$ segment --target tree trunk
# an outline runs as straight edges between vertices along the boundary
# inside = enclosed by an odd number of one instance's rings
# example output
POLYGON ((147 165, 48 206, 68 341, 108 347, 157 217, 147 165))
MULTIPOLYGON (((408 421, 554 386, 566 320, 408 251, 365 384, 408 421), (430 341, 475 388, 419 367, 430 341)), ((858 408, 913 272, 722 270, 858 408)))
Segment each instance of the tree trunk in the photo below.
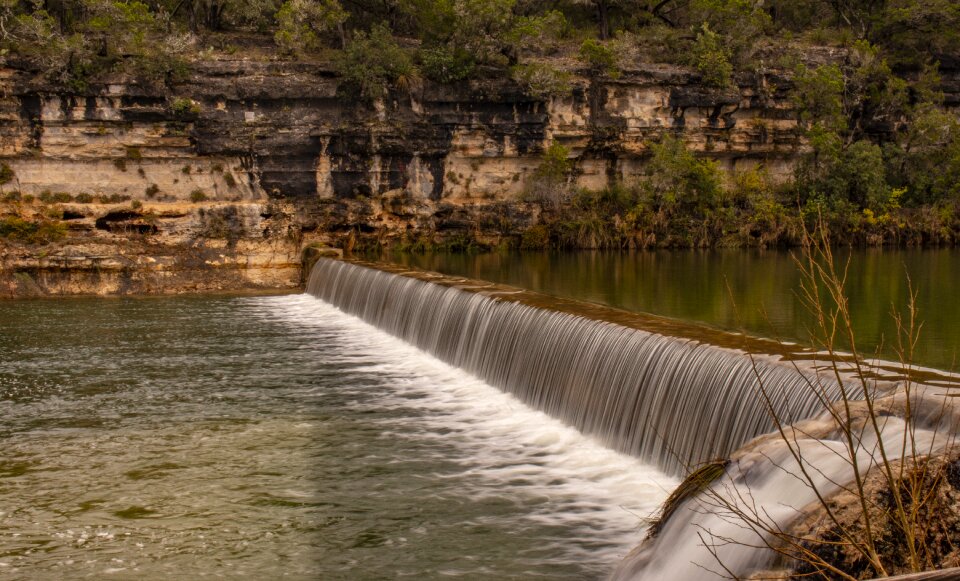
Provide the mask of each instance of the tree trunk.
POLYGON ((610 37, 608 10, 607 0, 596 0, 597 11, 598 13, 599 34, 601 40, 606 40, 610 37))

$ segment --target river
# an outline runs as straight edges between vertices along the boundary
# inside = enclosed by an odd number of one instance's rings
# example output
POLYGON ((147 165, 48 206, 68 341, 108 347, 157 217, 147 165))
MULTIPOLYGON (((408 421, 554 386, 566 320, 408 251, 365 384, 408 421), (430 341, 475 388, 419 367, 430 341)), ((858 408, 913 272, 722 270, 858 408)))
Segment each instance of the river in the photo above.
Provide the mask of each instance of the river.
POLYGON ((607 449, 511 397, 305 294, 267 297, 206 297, 0 301, 0 579, 148 579, 199 578, 382 579, 386 578, 551 579, 602 579, 641 537, 648 517, 677 482, 654 468, 607 449))

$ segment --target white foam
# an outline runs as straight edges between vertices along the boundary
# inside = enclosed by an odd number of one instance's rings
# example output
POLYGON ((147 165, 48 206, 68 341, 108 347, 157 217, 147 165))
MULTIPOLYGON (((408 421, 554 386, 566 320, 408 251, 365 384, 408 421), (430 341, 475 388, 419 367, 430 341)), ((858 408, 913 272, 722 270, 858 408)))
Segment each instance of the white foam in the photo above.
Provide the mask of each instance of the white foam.
MULTIPOLYGON (((434 439, 453 446, 463 452, 456 460, 462 467, 461 476, 469 477, 471 495, 509 496, 519 503, 532 498, 549 499, 529 517, 546 524, 561 524, 572 519, 591 522, 590 541, 602 544, 612 565, 639 541, 646 526, 644 519, 654 513, 677 481, 649 465, 612 450, 543 413, 530 408, 511 396, 308 294, 250 299, 267 307, 265 314, 301 329, 315 327, 334 336, 334 350, 323 355, 332 362, 343 361, 388 380, 393 389, 390 395, 370 404, 358 402, 353 405, 382 408, 416 408, 421 428, 412 437, 434 439)), ((411 437, 407 427, 383 422, 384 429, 399 437, 411 437)), ((410 422, 409 417, 394 422, 410 422)))

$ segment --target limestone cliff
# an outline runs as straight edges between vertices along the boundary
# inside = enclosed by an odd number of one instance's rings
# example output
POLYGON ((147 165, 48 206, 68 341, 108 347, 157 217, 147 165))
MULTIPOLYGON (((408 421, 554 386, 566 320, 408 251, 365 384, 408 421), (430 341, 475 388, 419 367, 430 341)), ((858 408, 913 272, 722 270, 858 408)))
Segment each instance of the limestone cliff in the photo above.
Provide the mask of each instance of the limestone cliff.
POLYGON ((649 143, 668 129, 679 133, 691 148, 733 170, 763 164, 772 176, 784 176, 803 147, 787 93, 790 80, 773 71, 740 76, 737 89, 705 90, 691 72, 665 65, 637 65, 615 80, 577 75, 571 95, 546 102, 527 97, 510 79, 488 79, 452 86, 421 83, 370 105, 347 96, 328 64, 236 59, 196 62, 188 79, 172 87, 148 86, 122 76, 71 94, 46 86, 38 72, 11 62, 0 73, 0 160, 12 170, 13 180, 3 186, 3 213, 47 215, 68 225, 65 239, 40 247, 7 241, 0 249, 0 294, 160 292, 299 285, 300 250, 313 241, 342 246, 422 237, 449 241, 465 235, 494 245, 536 221, 539 208, 518 200, 526 177, 538 166, 545 145, 556 140, 570 148, 579 185, 599 188, 615 178, 628 180, 642 170, 649 143))

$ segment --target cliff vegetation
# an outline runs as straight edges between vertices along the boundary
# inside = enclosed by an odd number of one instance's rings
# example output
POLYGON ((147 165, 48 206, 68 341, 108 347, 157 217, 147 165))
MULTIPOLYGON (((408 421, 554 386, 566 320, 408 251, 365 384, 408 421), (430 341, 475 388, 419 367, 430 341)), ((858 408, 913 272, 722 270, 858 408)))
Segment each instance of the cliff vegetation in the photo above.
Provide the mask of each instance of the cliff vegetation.
POLYGON ((6 264, 32 264, 41 252, 56 257, 82 235, 105 246, 132 243, 145 258, 158 243, 174 252, 189 240, 192 264, 243 263, 254 246, 293 269, 300 248, 317 242, 347 249, 620 248, 794 245, 803 229, 822 216, 836 242, 855 244, 954 244, 960 233, 960 6, 950 0, 766 0, 349 0, 156 0, 3 0, 0 4, 0 135, 0 221, 6 264), (283 226, 261 227, 281 215, 283 226))

